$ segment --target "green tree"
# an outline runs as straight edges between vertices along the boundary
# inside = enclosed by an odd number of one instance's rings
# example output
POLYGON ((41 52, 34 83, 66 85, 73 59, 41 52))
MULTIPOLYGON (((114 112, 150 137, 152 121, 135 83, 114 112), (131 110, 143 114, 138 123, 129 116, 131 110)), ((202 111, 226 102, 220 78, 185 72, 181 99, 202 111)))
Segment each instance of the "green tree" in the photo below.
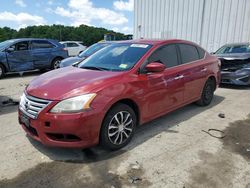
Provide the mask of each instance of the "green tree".
POLYGON ((1 28, 0 29, 0 42, 10 39, 17 38, 47 38, 54 39, 60 41, 64 41, 68 40, 73 41, 81 41, 86 45, 88 46, 101 40, 103 40, 105 34, 110 33, 111 33, 115 36, 116 40, 123 40, 127 39, 127 36, 121 33, 116 32, 102 28, 95 27, 83 25, 81 25, 78 27, 59 25, 44 25, 42 26, 29 26, 25 28, 23 28, 18 31, 15 30, 7 27, 1 28))

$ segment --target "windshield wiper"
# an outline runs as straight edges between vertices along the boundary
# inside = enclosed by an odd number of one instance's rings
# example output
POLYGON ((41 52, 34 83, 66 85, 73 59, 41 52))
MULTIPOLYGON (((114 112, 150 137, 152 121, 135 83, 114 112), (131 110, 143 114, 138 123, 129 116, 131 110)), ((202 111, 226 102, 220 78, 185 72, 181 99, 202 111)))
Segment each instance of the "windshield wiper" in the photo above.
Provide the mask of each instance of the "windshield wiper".
POLYGON ((76 62, 71 65, 74 67, 78 67, 78 65, 82 62, 80 61, 78 62, 76 62))
POLYGON ((101 70, 99 71, 110 70, 107 68, 99 67, 95 66, 81 66, 80 68, 94 70, 101 70))

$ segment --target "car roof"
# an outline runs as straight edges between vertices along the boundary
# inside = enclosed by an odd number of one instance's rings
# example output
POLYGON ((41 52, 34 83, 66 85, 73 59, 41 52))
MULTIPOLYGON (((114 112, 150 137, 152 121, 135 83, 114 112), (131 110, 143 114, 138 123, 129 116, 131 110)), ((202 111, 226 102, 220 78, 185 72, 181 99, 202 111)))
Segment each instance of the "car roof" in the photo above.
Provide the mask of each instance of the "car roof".
POLYGON ((143 44, 158 45, 168 43, 182 43, 180 42, 186 43, 195 44, 189 41, 177 39, 168 39, 164 40, 150 39, 138 39, 136 40, 132 40, 116 41, 119 43, 136 43, 143 44))
POLYGON ((230 43, 223 45, 226 46, 231 46, 244 45, 250 45, 250 42, 243 42, 239 43, 230 43))
POLYGON ((81 41, 60 41, 60 43, 67 43, 71 42, 78 43, 84 43, 81 41))
POLYGON ((100 41, 94 44, 99 44, 97 43, 102 44, 111 44, 116 43, 121 41, 100 41))
POLYGON ((9 39, 9 41, 17 42, 20 41, 33 40, 44 40, 57 41, 57 40, 52 39, 38 38, 18 38, 16 39, 9 39))
POLYGON ((36 40, 49 41, 56 45, 58 45, 59 44, 57 40, 52 39, 38 38, 20 38, 16 39, 12 39, 6 40, 12 43, 15 43, 25 41, 36 40))

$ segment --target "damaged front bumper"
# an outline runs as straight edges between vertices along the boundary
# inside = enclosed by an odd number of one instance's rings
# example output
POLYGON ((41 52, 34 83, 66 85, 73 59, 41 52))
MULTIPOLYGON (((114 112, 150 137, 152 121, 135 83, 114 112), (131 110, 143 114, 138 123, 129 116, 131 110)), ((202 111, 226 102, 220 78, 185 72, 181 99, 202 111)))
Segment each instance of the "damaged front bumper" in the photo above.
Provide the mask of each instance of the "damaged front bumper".
POLYGON ((224 84, 243 85, 241 86, 250 86, 250 71, 244 74, 240 74, 236 72, 233 72, 221 71, 221 83, 224 84))

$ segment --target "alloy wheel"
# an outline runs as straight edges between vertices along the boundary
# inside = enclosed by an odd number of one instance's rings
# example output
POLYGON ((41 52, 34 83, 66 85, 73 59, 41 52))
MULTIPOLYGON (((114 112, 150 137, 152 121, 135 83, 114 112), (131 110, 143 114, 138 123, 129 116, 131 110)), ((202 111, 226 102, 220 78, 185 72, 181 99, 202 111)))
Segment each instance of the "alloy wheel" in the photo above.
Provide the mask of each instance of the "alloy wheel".
POLYGON ((60 60, 55 60, 54 65, 54 69, 58 69, 60 66, 60 60))
POLYGON ((130 137, 133 130, 134 123, 132 117, 130 113, 126 111, 121 111, 117 113, 116 113, 111 120, 108 127, 108 137, 111 143, 115 144, 116 145, 120 145, 124 143, 130 137))

